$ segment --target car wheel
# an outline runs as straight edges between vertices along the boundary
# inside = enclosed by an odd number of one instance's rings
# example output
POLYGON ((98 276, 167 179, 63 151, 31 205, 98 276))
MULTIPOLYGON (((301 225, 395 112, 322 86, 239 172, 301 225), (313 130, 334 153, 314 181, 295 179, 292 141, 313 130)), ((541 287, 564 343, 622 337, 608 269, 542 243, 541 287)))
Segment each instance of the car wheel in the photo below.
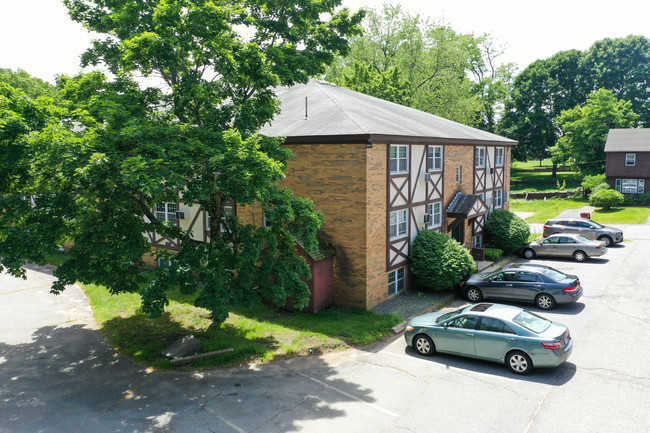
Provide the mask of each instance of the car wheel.
POLYGON ((435 352, 435 347, 433 342, 429 336, 423 334, 419 334, 414 338, 413 343, 413 347, 422 355, 427 356, 432 356, 435 352))
POLYGON ((522 352, 518 351, 514 351, 509 353, 506 357, 506 364, 509 369, 516 374, 524 375, 528 374, 532 371, 533 367, 532 362, 528 355, 522 352))
POLYGON ((611 237, 604 235, 598 238, 599 241, 603 242, 606 247, 609 247, 612 243, 613 242, 611 237))
POLYGON ((579 251, 575 251, 573 255, 574 260, 581 262, 585 261, 588 257, 586 253, 582 251, 578 250, 579 251))
POLYGON ((480 302, 483 298, 482 292, 478 288, 474 287, 471 287, 467 289, 466 294, 467 299, 473 302, 480 302))
POLYGON ((549 310, 555 307, 556 303, 554 299, 551 295, 545 294, 539 294, 536 298, 535 300, 536 304, 540 309, 545 310, 549 310))
POLYGON ((524 258, 529 259, 531 259, 535 258, 536 254, 534 250, 530 248, 528 248, 524 250, 523 253, 524 258))

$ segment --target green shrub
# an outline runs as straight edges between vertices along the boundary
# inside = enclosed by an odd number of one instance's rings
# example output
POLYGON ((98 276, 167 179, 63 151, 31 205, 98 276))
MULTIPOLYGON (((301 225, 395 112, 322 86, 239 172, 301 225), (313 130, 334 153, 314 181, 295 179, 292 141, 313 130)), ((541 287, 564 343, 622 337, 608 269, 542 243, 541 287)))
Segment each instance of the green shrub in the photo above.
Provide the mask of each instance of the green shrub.
POLYGON ((591 189, 591 195, 595 194, 602 190, 606 190, 611 189, 611 187, 608 183, 604 182, 600 184, 591 189))
POLYGON ((644 199, 641 195, 637 194, 623 194, 624 198, 624 202, 623 203, 624 205, 628 205, 630 206, 643 204, 644 199))
POLYGON ((598 175, 589 175, 585 176, 581 184, 581 185, 584 190, 593 191, 596 187, 605 182, 606 178, 606 174, 600 174, 598 175))
POLYGON ((410 269, 414 277, 417 286, 438 291, 450 290, 465 277, 476 271, 475 263, 469 250, 453 239, 443 234, 433 231, 426 230, 419 233, 414 240, 410 260, 410 269))
POLYGON ((592 206, 600 207, 606 209, 608 209, 615 206, 619 206, 623 204, 625 199, 623 194, 614 190, 610 189, 605 189, 591 195, 589 201, 592 206))
POLYGON ((494 262, 498 260, 503 253, 503 251, 497 248, 485 248, 485 254, 484 252, 485 260, 494 262))
POLYGON ((640 196, 641 200, 641 204, 646 205, 650 205, 650 191, 648 192, 642 193, 640 196))
POLYGON ((487 222, 486 229, 488 244, 492 245, 502 250, 506 254, 513 254, 527 241, 530 234, 530 229, 528 225, 524 220, 508 210, 502 209, 496 209, 490 215, 487 222))

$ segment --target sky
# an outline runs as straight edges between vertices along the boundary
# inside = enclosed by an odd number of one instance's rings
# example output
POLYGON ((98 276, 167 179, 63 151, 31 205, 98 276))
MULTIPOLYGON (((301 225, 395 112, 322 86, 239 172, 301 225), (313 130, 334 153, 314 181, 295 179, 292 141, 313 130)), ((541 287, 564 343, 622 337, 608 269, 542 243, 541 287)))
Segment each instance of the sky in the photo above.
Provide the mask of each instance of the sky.
MULTIPOLYGON (((586 50, 596 41, 606 38, 618 38, 632 34, 650 37, 650 1, 636 0, 546 0, 542 1, 522 0, 395 0, 391 3, 400 3, 405 10, 416 12, 437 22, 443 20, 459 33, 491 34, 497 43, 505 46, 505 54, 500 61, 516 63, 520 71, 535 60, 547 58, 560 51, 572 49, 586 50)), ((59 73, 71 75, 79 72, 79 57, 97 36, 90 35, 81 25, 70 20, 61 0, 0 0, 0 67, 14 69, 20 68, 37 77, 52 82, 59 73)), ((343 0, 343 4, 354 10, 360 7, 379 8, 386 1, 376 0, 343 0)))

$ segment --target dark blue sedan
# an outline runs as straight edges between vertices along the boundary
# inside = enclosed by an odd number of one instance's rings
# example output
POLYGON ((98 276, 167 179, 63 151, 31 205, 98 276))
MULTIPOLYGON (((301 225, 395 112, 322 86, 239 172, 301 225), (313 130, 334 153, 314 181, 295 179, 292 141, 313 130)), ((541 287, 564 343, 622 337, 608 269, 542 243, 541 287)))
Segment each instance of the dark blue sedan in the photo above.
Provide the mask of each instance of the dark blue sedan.
POLYGON ((569 275, 548 266, 529 264, 514 264, 495 272, 474 274, 460 286, 461 293, 469 300, 473 302, 479 302, 485 299, 495 299, 522 302, 534 302, 541 310, 548 310, 554 308, 556 304, 571 303, 575 302, 581 297, 583 290, 579 278, 574 275, 569 275))

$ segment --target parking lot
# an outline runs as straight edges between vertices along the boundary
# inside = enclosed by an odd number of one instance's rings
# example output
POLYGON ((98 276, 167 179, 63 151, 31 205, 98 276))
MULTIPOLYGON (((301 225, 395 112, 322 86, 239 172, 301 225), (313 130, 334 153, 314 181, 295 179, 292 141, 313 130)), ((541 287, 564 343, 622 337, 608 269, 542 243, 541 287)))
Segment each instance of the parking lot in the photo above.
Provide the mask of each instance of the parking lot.
MULTIPOLYGON (((48 272, 33 269, 27 282, 0 275, 0 298, 4 312, 0 321, 0 432, 141 432, 152 431, 175 432, 323 432, 452 432, 483 431, 527 433, 556 431, 573 432, 650 432, 650 418, 646 415, 650 404, 650 265, 650 225, 623 226, 628 242, 612 247, 606 256, 579 264, 570 260, 534 260, 580 276, 585 293, 577 303, 540 314, 569 326, 575 345, 570 361, 555 369, 539 369, 529 376, 515 376, 502 365, 445 355, 424 358, 407 348, 401 335, 377 346, 325 355, 236 368, 192 373, 147 371, 129 362, 107 346, 91 317, 82 293, 72 288, 59 298, 47 294, 48 272)), ((458 298, 450 308, 462 306, 467 302, 458 298)))

